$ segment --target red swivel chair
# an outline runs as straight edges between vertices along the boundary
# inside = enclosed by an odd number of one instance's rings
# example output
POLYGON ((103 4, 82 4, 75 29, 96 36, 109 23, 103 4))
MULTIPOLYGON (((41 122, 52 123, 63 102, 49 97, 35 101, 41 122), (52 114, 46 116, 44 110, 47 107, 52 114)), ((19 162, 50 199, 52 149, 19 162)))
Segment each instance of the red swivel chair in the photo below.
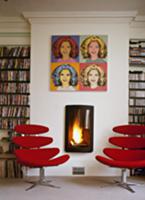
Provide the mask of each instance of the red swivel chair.
POLYGON ((43 146, 49 144, 53 141, 52 138, 44 136, 34 136, 34 134, 40 134, 45 133, 49 130, 47 127, 39 125, 30 124, 28 125, 18 125, 15 127, 15 131, 17 134, 21 134, 21 136, 17 136, 13 137, 13 141, 18 147, 19 145, 19 149, 16 149, 14 153, 15 153, 17 160, 21 165, 33 168, 39 168, 40 170, 39 176, 39 180, 35 182, 31 181, 32 185, 28 188, 25 190, 28 190, 34 187, 39 184, 39 185, 43 185, 53 187, 57 187, 49 183, 51 181, 47 181, 45 177, 44 171, 44 167, 48 167, 57 166, 64 163, 69 159, 69 155, 64 155, 56 157, 60 151, 58 148, 47 148, 43 146), (44 147, 43 148, 39 148, 42 147, 44 147))
POLYGON ((122 170, 121 180, 116 182, 118 185, 132 192, 136 192, 130 187, 130 185, 127 181, 127 169, 132 169, 141 168, 145 167, 145 138, 139 137, 145 134, 145 126, 139 125, 123 125, 121 126, 117 126, 113 128, 114 132, 123 134, 125 135, 121 137, 116 136, 109 138, 109 142, 117 147, 111 148, 105 148, 103 151, 106 156, 96 155, 96 159, 102 163, 111 167, 121 168, 122 170))

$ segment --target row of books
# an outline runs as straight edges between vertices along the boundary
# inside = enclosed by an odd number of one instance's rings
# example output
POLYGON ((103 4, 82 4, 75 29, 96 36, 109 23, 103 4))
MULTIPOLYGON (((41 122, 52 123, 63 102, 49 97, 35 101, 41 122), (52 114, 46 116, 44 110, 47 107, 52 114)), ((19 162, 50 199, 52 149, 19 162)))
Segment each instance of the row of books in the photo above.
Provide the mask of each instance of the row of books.
POLYGON ((129 75, 129 80, 132 80, 137 81, 135 80, 140 81, 145 81, 145 73, 141 71, 133 71, 131 72, 130 70, 129 75))
POLYGON ((0 80, 3 81, 30 81, 30 72, 28 71, 1 71, 0 76, 0 80))
POLYGON ((30 46, 0 46, 0 57, 30 57, 30 46))
POLYGON ((130 56, 145 56, 145 47, 130 47, 129 54, 130 52, 130 56))
POLYGON ((144 89, 145 91, 145 82, 129 82, 129 89, 144 89))
POLYGON ((4 119, 0 118, 0 125, 1 129, 9 130, 13 130, 16 125, 19 124, 28 124, 29 122, 29 118, 2 118, 4 119))
POLYGON ((144 107, 145 105, 145 99, 136 99, 132 97, 132 98, 129 99, 129 106, 140 106, 144 107))
MULTIPOLYGON (((145 91, 143 90, 130 90, 129 93, 129 97, 141 97, 141 98, 145 97, 145 91)), ((144 100, 145 102, 145 99, 144 100)))
POLYGON ((138 107, 129 107, 129 114, 134 114, 141 115, 145 115, 145 106, 144 108, 138 107))
POLYGON ((16 106, 18 107, 12 106, 4 106, 0 107, 0 116, 3 117, 22 117, 26 118, 24 117, 28 118, 30 115, 30 107, 22 107, 16 106))
POLYGON ((129 43, 129 46, 132 48, 144 48, 145 46, 145 40, 141 39, 131 39, 129 43))
POLYGON ((0 95, 0 105, 18 105, 16 106, 21 105, 29 105, 29 96, 27 95, 0 95))
POLYGON ((136 115, 129 115, 129 123, 132 124, 144 124, 145 126, 145 114, 144 116, 136 115))
POLYGON ((10 93, 27 93, 27 95, 30 91, 30 87, 28 83, 18 83, 20 82, 14 83, 4 82, 0 84, 0 93, 7 93, 5 94, 10 93))
POLYGON ((145 65, 145 56, 144 58, 140 57, 130 57, 129 60, 129 64, 131 65, 135 64, 133 65, 145 65))
POLYGON ((0 68, 1 70, 20 69, 30 69, 30 59, 20 59, 16 58, 18 59, 0 59, 0 68))
POLYGON ((21 165, 17 163, 18 162, 14 159, 0 159, 0 178, 21 178, 22 176, 22 172, 21 165))

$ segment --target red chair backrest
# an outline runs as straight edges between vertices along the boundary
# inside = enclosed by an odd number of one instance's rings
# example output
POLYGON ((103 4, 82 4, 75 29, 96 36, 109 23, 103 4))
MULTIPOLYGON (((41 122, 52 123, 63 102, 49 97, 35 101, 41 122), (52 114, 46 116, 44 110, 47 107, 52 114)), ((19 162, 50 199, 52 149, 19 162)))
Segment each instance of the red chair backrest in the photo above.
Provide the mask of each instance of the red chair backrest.
POLYGON ((122 137, 110 137, 109 140, 110 143, 119 147, 130 149, 140 149, 145 148, 145 138, 141 137, 127 137, 129 136, 125 137, 124 136, 122 137))
POLYGON ((13 143, 21 147, 26 148, 38 148, 49 144, 53 142, 53 138, 49 137, 41 136, 23 136, 25 137, 20 136, 16 136, 12 138, 13 143))
POLYGON ((45 126, 33 124, 24 124, 20 125, 16 125, 14 129, 15 132, 22 134, 28 134, 26 135, 31 134, 40 134, 45 133, 49 131, 49 128, 45 126))
POLYGON ((117 126, 112 129, 114 132, 122 134, 133 135, 141 135, 145 134, 145 125, 119 125, 121 126, 117 126))

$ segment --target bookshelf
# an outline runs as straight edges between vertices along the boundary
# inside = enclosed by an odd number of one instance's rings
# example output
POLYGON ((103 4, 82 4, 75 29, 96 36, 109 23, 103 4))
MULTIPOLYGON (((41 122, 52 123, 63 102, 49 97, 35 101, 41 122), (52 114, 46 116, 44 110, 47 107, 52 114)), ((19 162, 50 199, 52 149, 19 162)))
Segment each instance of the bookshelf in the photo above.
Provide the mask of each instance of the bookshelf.
POLYGON ((145 39, 131 39, 129 45, 129 89, 129 123, 132 124, 145 124, 145 39))
POLYGON ((4 46, 0 46, 0 83, 1 81, 0 88, 0 177, 17 177, 21 176, 20 168, 16 162, 13 154, 14 146, 11 142, 11 138, 13 134, 14 127, 18 124, 25 124, 29 123, 30 113, 29 97, 30 95, 30 45, 6 45, 8 46, 2 45, 4 46))
MULTIPOLYGON (((131 39, 129 42, 129 124, 140 124, 145 125, 145 39, 131 39)), ((131 175, 144 175, 145 173, 145 168, 138 168, 140 169, 131 170, 131 175)))
POLYGON ((130 66, 134 66, 140 68, 140 67, 144 67, 145 65, 145 38, 144 40, 142 39, 143 40, 139 39, 131 39, 129 43, 129 62, 130 66))

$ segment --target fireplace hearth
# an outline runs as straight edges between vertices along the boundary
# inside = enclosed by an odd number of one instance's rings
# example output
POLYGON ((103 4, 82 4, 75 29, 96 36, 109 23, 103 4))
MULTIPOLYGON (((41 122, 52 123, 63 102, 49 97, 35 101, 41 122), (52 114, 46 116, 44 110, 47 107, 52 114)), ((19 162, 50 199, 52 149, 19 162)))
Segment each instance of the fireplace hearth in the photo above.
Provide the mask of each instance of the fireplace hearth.
POLYGON ((67 105, 65 108, 65 151, 68 152, 92 152, 93 150, 93 118, 94 110, 93 106, 87 105, 67 105))

